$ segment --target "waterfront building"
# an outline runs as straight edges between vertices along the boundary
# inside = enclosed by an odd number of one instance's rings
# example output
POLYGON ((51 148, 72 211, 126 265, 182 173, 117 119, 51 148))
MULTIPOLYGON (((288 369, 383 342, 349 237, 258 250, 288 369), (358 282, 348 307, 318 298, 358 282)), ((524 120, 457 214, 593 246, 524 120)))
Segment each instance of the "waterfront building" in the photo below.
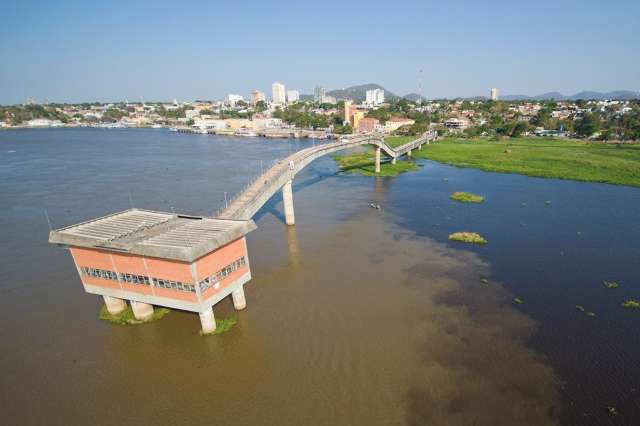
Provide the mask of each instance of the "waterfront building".
POLYGON ((255 106, 258 102, 262 101, 265 102, 266 98, 264 92, 258 90, 254 90, 251 94, 251 105, 255 106))
POLYGON ((102 296, 108 312, 115 316, 125 310, 128 300, 135 317, 140 320, 151 319, 155 305, 199 313, 203 333, 213 332, 216 326, 212 307, 231 293, 236 310, 246 307, 244 286, 251 278, 245 234, 257 228, 253 220, 227 220, 135 209, 131 209, 50 232, 49 242, 69 249, 84 289, 88 293, 102 296))
POLYGON ((314 89, 314 102, 318 103, 322 103, 326 95, 326 91, 324 87, 318 86, 317 85, 314 89))
POLYGON ((299 101, 299 95, 300 97, 299 91, 295 90, 288 90, 287 93, 287 102, 289 102, 290 103, 299 101))
POLYGON ((498 89, 496 88, 492 88, 490 92, 490 99, 493 101, 497 101, 498 99, 498 94, 499 96, 498 89))
POLYGON ((232 94, 228 94, 225 99, 225 103, 230 106, 234 106, 240 101, 244 102, 244 99, 242 95, 232 94))
POLYGON ((366 90, 366 104, 370 106, 375 106, 380 105, 385 102, 384 101, 384 90, 382 89, 374 89, 370 90, 366 90))
POLYGON ((272 85, 272 102, 275 104, 285 104, 286 102, 286 93, 284 84, 278 82, 274 82, 272 85))
POLYGON ((379 120, 375 118, 369 117, 365 117, 359 120, 357 130, 361 133, 370 133, 374 131, 379 124, 379 120))

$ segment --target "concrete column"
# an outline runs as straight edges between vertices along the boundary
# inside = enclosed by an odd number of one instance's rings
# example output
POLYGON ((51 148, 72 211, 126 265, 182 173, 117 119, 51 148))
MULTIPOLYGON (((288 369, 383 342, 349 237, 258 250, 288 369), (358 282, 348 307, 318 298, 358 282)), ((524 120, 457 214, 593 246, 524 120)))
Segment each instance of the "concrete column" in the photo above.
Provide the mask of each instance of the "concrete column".
POLYGON ((202 333, 208 334, 214 332, 216 328, 216 324, 214 315, 212 307, 210 307, 204 311, 199 313, 200 321, 201 321, 202 333))
POLYGON ((391 163, 392 164, 394 164, 395 166, 396 162, 396 157, 393 157, 391 163))
POLYGON ((154 310, 152 305, 141 302, 131 300, 130 303, 134 316, 138 320, 145 320, 150 319, 153 314, 154 310))
POLYGON ((285 217, 285 221, 287 225, 295 225, 295 218, 293 201, 292 188, 292 181, 290 180, 284 185, 282 189, 284 208, 285 217))
POLYGON ((233 291, 232 294, 232 298, 235 310, 242 310, 246 308, 246 301, 243 286, 240 286, 240 287, 233 291))
POLYGON ((380 163, 381 149, 380 147, 376 147, 375 156, 375 173, 378 174, 380 173, 380 163))
POLYGON ((422 150, 422 144, 419 144, 418 149, 421 150, 422 150))
POLYGON ((407 154, 410 158, 412 156, 412 152, 410 149, 407 153, 407 154))
POLYGON ((126 303, 124 300, 117 298, 105 295, 103 295, 104 302, 106 307, 108 311, 111 315, 118 315, 126 309, 126 303))

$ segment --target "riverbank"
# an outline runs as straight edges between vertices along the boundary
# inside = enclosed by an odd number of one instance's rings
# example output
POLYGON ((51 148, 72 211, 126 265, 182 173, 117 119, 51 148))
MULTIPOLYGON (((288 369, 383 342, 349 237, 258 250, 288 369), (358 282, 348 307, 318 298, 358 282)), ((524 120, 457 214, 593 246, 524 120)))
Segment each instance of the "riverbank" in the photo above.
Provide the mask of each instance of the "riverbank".
MULTIPOLYGON (((554 178, 632 186, 640 187, 640 145, 623 145, 619 147, 615 145, 572 140, 529 138, 510 139, 503 141, 492 141, 485 139, 463 139, 447 138, 425 146, 420 150, 414 150, 413 157, 433 160, 454 166, 475 168, 486 171, 506 173, 514 173, 537 177, 554 178)), ((338 160, 341 169, 359 173, 363 169, 367 176, 370 170, 363 164, 364 158, 358 159, 355 154, 338 160)), ((407 143, 403 140, 392 140, 392 143, 407 143)), ((396 167, 400 165, 407 160, 397 161, 396 167)))

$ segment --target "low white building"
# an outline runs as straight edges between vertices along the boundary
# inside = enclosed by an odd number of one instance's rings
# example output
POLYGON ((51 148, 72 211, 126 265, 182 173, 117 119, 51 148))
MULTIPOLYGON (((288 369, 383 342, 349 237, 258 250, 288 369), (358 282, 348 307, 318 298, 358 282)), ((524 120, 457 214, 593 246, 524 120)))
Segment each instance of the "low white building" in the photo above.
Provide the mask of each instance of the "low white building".
POLYGON ((232 94, 228 94, 225 99, 225 103, 231 106, 235 106, 240 101, 244 102, 244 99, 242 95, 232 94))
POLYGON ((56 120, 52 120, 44 118, 36 118, 38 119, 33 119, 28 121, 26 124, 30 127, 59 127, 63 125, 62 121, 56 120))
POLYGON ((468 127, 470 123, 469 120, 457 118, 448 118, 444 123, 445 127, 451 129, 458 129, 462 130, 468 127))
POLYGON ((416 122, 415 121, 411 119, 399 117, 391 117, 385 124, 385 131, 388 132, 392 132, 398 129, 403 126, 408 125, 412 125, 416 122))

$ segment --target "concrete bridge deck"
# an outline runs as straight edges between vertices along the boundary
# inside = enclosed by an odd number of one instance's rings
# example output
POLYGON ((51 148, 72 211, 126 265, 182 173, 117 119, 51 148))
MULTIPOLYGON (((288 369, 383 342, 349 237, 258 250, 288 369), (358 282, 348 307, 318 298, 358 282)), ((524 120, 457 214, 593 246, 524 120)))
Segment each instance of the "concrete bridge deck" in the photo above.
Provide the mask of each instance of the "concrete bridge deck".
POLYGON ((299 151, 281 160, 260 176, 225 207, 217 216, 222 219, 250 219, 278 190, 282 189, 285 207, 285 217, 288 225, 293 225, 294 221, 291 182, 295 175, 314 160, 325 155, 338 151, 365 145, 372 145, 376 147, 375 158, 376 173, 379 173, 381 152, 385 153, 395 163, 396 158, 405 155, 411 155, 411 151, 429 143, 436 138, 436 132, 427 132, 420 137, 399 147, 392 147, 386 144, 383 137, 377 136, 360 136, 307 148, 299 151))

